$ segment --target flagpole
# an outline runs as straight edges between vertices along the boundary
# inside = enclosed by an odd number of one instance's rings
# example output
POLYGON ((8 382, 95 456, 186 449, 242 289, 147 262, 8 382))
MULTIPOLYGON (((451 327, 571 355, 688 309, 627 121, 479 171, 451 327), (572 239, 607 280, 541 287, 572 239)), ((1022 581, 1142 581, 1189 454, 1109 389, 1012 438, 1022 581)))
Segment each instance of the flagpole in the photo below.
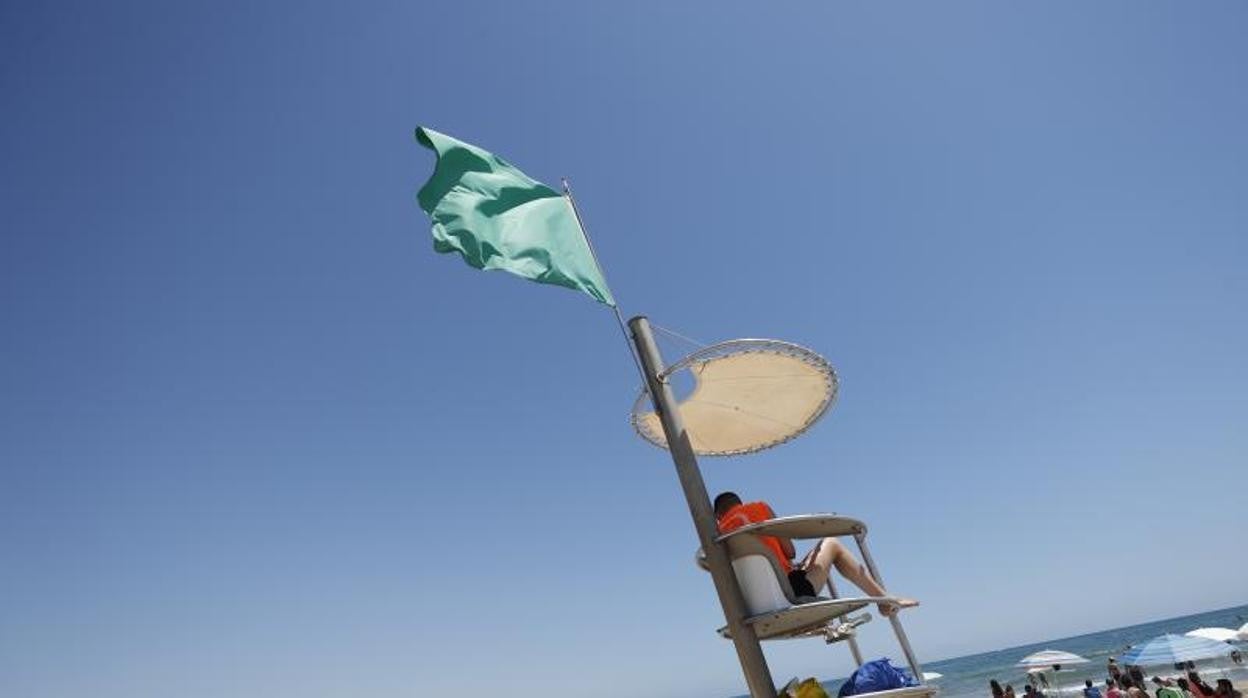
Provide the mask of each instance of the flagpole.
MULTIPOLYGON (((569 180, 565 176, 561 181, 565 197, 570 204, 579 228, 605 285, 609 287, 604 269, 597 254, 578 206, 573 195, 569 180)), ((630 334, 617 304, 610 305, 613 312, 635 366, 643 380, 643 388, 649 392, 649 387, 645 372, 634 348, 630 334)))
MULTIPOLYGON (((717 520, 674 394, 664 374, 665 366, 647 318, 643 316, 633 317, 626 326, 618 306, 612 304, 613 311, 662 426, 671 456, 717 593, 751 698, 775 698, 776 690, 761 646, 753 627, 745 622, 748 612, 742 592, 724 544, 716 540, 719 534, 717 520)), ((591 254, 605 283, 606 276, 574 198, 568 178, 562 178, 562 186, 591 254)))

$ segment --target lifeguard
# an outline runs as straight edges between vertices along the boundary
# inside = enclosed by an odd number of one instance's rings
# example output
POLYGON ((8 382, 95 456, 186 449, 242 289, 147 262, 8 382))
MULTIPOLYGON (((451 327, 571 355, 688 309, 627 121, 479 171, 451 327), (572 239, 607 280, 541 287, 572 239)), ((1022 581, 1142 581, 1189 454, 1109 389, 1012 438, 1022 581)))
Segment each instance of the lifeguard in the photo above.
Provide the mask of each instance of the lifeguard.
MULTIPOLYGON (((761 535, 759 539, 772 551, 787 574, 794 593, 800 596, 816 596, 816 590, 824 586, 833 567, 844 577, 870 596, 889 596, 888 592, 880 585, 846 547, 835 538, 822 538, 798 565, 794 566, 795 550, 791 541, 785 538, 761 535)), ((723 492, 715 497, 714 508, 720 533, 727 533, 746 525, 766 521, 775 517, 774 511, 763 501, 744 503, 735 492, 723 492)), ((900 608, 919 606, 918 600, 897 597, 897 604, 880 604, 880 613, 890 617, 900 608)))

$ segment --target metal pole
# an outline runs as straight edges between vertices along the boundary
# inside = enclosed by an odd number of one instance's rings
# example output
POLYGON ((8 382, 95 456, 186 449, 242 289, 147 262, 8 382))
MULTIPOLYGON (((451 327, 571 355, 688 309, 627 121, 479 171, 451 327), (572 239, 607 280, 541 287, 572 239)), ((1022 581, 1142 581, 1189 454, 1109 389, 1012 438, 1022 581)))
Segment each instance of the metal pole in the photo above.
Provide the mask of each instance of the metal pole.
POLYGON ((671 387, 661 375, 665 367, 647 318, 640 315, 629 320, 629 325, 655 410, 661 421, 669 448, 722 608, 752 698, 776 698, 776 690, 764 655, 753 627, 744 622, 747 612, 743 596, 724 545, 716 542, 718 528, 709 497, 671 387))
MULTIPOLYGON (((861 667, 863 663, 863 659, 857 642, 855 637, 851 635, 847 639, 850 650, 857 666, 861 667)), ((827 581, 827 588, 832 599, 840 598, 839 597, 833 581, 830 570, 827 581)))
MULTIPOLYGON (((899 608, 888 618, 916 681, 921 684, 925 684, 920 664, 914 654, 899 618, 899 608)), ((886 588, 867 546, 864 534, 859 533, 854 536, 869 572, 879 585, 886 588)))

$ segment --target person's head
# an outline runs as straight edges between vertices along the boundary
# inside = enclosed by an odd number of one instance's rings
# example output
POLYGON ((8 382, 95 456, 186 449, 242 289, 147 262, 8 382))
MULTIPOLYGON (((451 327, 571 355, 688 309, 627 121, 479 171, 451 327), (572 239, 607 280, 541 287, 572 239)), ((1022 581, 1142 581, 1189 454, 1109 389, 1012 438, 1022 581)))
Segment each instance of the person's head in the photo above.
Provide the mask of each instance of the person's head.
POLYGON ((714 512, 717 518, 722 516, 733 507, 742 503, 742 501, 736 493, 730 491, 726 491, 717 495, 714 500, 714 512))
POLYGON ((1223 678, 1219 678, 1217 681, 1217 693, 1220 695, 1230 695, 1233 685, 1229 679, 1223 678))
POLYGON ((1089 679, 1090 680, 1085 680, 1085 687, 1088 688, 1092 688, 1093 684, 1091 680, 1089 679))
POLYGON ((1162 679, 1158 676, 1153 676, 1151 679, 1152 682, 1158 686, 1162 686, 1164 684, 1163 683, 1162 679))
POLYGON ((1179 687, 1185 690, 1190 690, 1190 685, 1187 679, 1181 677, 1177 679, 1177 683, 1179 687))
POLYGON ((1112 665, 1117 663, 1115 658, 1111 656, 1108 660, 1108 664, 1112 665))
POLYGON ((1004 695, 1004 691, 999 683, 996 679, 990 679, 990 685, 991 695, 995 698, 1000 698, 1004 695))
POLYGON ((1106 680, 1106 688, 1111 689, 1116 687, 1116 683, 1112 677, 1108 677, 1106 680))

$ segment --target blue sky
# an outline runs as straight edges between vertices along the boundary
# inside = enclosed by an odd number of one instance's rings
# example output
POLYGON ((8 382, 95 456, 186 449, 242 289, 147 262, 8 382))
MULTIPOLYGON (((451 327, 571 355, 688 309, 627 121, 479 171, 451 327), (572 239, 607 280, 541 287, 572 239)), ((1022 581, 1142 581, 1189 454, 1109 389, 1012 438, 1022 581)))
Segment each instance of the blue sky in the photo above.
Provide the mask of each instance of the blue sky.
MULTIPOLYGON (((0 693, 30 697, 511 695, 721 696, 743 686, 708 579, 691 564, 696 540, 668 457, 632 436, 625 420, 638 382, 610 313, 578 293, 475 270, 434 252, 414 195, 433 165, 410 133, 420 123, 491 149, 549 184, 570 176, 622 308, 706 341, 742 336, 780 337, 816 348, 842 373, 837 407, 804 439, 755 457, 704 462, 707 485, 767 499, 781 512, 840 511, 867 519, 889 587, 924 600, 906 624, 926 660, 1245 602, 1243 475, 1248 449, 1248 71, 1248 10, 1241 2, 813 3, 809 4, 265 3, 44 3, 0 7, 0 619, 0 693)), ((843 674, 846 652, 817 643, 780 643, 767 648, 776 677, 843 674)), ((897 655, 877 623, 867 651, 897 655)))

